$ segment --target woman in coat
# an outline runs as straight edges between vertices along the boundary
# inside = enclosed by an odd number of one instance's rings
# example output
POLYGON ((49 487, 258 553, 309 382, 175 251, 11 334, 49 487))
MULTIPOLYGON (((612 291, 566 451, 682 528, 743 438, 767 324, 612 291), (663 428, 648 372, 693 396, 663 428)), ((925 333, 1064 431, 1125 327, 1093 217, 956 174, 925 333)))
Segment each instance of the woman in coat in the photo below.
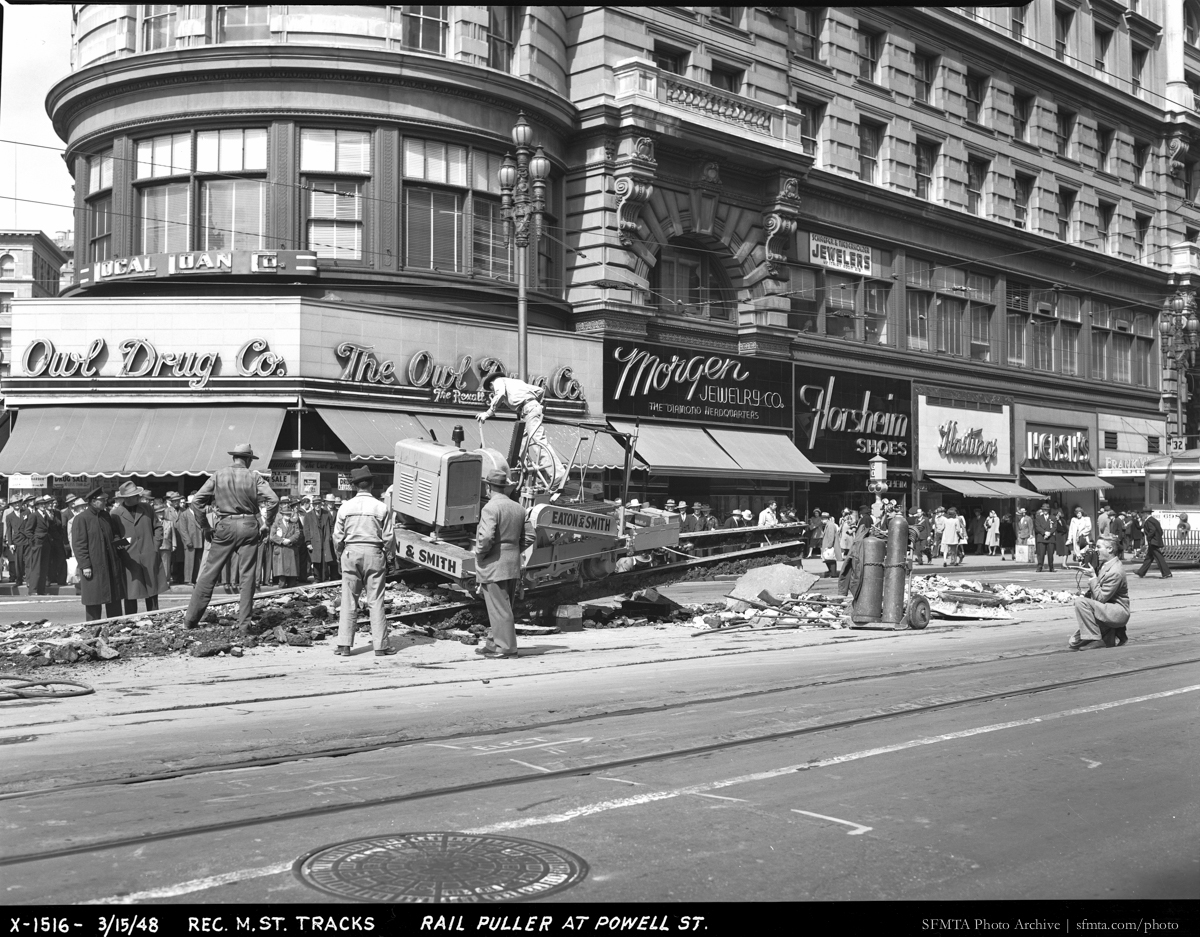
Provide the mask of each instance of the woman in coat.
POLYGON ((949 508, 946 513, 941 542, 943 558, 943 567, 961 564, 962 559, 958 552, 962 539, 961 529, 957 512, 955 508, 949 508))
POLYGON ((1067 544, 1068 524, 1062 506, 1055 508, 1052 516, 1054 522, 1053 539, 1055 555, 1063 557, 1064 564, 1069 551, 1067 544))
POLYGON ((153 509, 142 502, 143 490, 128 480, 119 487, 117 494, 118 504, 109 512, 115 535, 127 541, 121 553, 124 578, 124 614, 134 614, 137 610, 137 600, 143 599, 146 611, 158 610, 158 595, 167 589, 161 574, 162 566, 159 554, 162 541, 162 525, 153 509))
POLYGON ((81 598, 88 621, 100 619, 102 605, 105 617, 116 617, 122 613, 123 583, 124 579, 121 561, 115 542, 116 536, 106 506, 107 497, 102 488, 96 488, 85 496, 88 506, 73 521, 70 527, 71 547, 78 564, 81 598))
POLYGON ((989 556, 995 556, 999 543, 999 526, 1000 520, 996 512, 993 509, 989 514, 985 522, 985 544, 987 547, 989 556))
POLYGON ((999 519, 997 535, 1001 561, 1005 561, 1007 555, 1015 560, 1015 547, 1017 539, 1016 529, 1010 515, 1006 514, 999 519))
POLYGON ((857 518, 853 512, 847 509, 844 513, 839 524, 838 544, 839 560, 845 559, 848 555, 854 532, 857 526, 857 518))
POLYGON ((272 545, 272 557, 273 573, 277 581, 284 587, 295 586, 300 572, 299 549, 306 549, 300 523, 296 515, 294 503, 289 503, 279 514, 272 526, 269 539, 272 545))
POLYGON ((1085 514, 1082 506, 1075 506, 1073 516, 1068 527, 1066 544, 1070 554, 1078 564, 1082 552, 1090 545, 1093 539, 1093 526, 1091 518, 1085 514))
POLYGON ((839 528, 837 522, 827 515, 822 515, 824 525, 820 542, 821 557, 826 566, 825 578, 837 578, 839 528))

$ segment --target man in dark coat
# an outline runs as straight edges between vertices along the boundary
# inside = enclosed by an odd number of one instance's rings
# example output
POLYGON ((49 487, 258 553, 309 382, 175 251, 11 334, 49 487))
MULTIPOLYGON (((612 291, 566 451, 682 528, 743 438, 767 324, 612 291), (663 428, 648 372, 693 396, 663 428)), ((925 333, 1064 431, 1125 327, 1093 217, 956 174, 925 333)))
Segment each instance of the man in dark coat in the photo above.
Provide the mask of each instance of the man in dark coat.
POLYGON ((1163 530, 1160 522, 1154 517, 1150 508, 1143 508, 1140 512, 1142 519, 1142 530, 1145 540, 1145 558, 1141 566, 1136 573, 1139 578, 1144 578, 1153 563, 1157 563, 1162 579, 1171 578, 1173 574, 1162 553, 1163 539, 1163 530))
POLYGON ((1036 547, 1037 563, 1036 572, 1042 572, 1044 563, 1048 563, 1048 570, 1053 573, 1055 556, 1054 545, 1055 523, 1049 512, 1047 503, 1042 503, 1033 520, 1033 525, 1036 547))
POLYGON ((847 559, 839 577, 838 586, 839 595, 849 595, 852 599, 857 597, 862 585, 863 572, 865 557, 865 541, 871 533, 872 527, 871 505, 863 504, 859 509, 857 526, 853 534, 847 559))
POLYGON ((72 551, 79 565, 81 600, 84 605, 87 620, 92 621, 101 618, 101 606, 104 605, 104 617, 116 617, 122 614, 122 596, 123 572, 115 541, 115 535, 106 509, 107 495, 101 487, 86 494, 87 508, 73 520, 70 530, 72 551))
POLYGON ((506 473, 498 468, 485 475, 490 497, 482 508, 474 550, 476 563, 476 580, 485 600, 491 628, 487 641, 476 649, 476 653, 490 657, 516 658, 518 654, 512 605, 521 574, 520 554, 525 538, 525 518, 523 508, 506 494, 509 483, 506 473))
POLYGON ((25 562, 28 543, 25 522, 28 513, 27 498, 19 497, 14 500, 14 511, 7 517, 5 536, 5 540, 11 552, 13 581, 17 585, 25 583, 25 562))
POLYGON ((49 498, 45 507, 45 513, 49 527, 46 551, 46 577, 48 582, 60 586, 65 585, 68 577, 67 558, 69 551, 66 526, 62 518, 62 512, 58 508, 53 498, 49 498))
POLYGON ((124 608, 126 615, 137 612, 137 600, 143 599, 146 611, 158 610, 158 595, 164 591, 161 560, 159 554, 163 537, 162 521, 149 505, 142 503, 143 490, 130 481, 122 483, 117 492, 119 504, 109 512, 115 534, 126 541, 122 556, 122 565, 124 573, 124 608))
POLYGON ((195 583, 199 572, 203 552, 204 542, 200 521, 193 506, 194 496, 189 496, 187 505, 179 511, 175 524, 176 537, 182 551, 183 573, 183 583, 187 585, 195 583))
POLYGON ((37 499, 24 522, 27 540, 26 559, 26 573, 29 594, 46 594, 50 529, 49 519, 45 509, 46 495, 37 499))
POLYGON ((327 494, 323 505, 320 501, 314 501, 315 531, 314 539, 310 544, 310 557, 315 569, 314 575, 318 577, 318 581, 332 581, 337 575, 337 557, 334 550, 332 534, 336 518, 329 508, 335 508, 342 502, 331 494, 327 494))

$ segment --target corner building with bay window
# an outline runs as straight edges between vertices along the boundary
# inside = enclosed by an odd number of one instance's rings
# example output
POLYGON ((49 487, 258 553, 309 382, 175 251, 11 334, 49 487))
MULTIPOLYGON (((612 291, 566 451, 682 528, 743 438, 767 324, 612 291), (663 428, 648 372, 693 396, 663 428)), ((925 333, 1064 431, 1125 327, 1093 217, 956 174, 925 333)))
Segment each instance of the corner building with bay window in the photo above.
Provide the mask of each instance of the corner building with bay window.
MULTIPOLYGON (((15 303, 8 405, 18 413, 3 470, 52 472, 48 465, 9 464, 25 418, 48 407, 255 407, 269 397, 280 419, 271 468, 281 473, 342 472, 353 458, 391 456, 381 443, 404 420, 466 419, 476 407, 480 358, 515 370, 515 254, 503 228, 498 171, 520 111, 549 161, 543 234, 528 258, 531 343, 542 343, 531 373, 553 382, 551 416, 607 419, 639 430, 636 482, 648 497, 708 501, 720 512, 773 499, 832 511, 865 498, 868 458, 887 457, 892 492, 914 504, 1011 509, 1020 497, 1063 499, 1050 483, 1104 498, 1108 426, 1117 427, 1121 497, 1137 500, 1137 466, 1174 434, 1173 363, 1160 353, 1159 308, 1198 271, 1192 74, 1200 75, 1191 2, 1144 0, 1087 5, 1036 0, 1020 8, 105 6, 76 7, 74 68, 47 99, 76 181, 76 286, 64 299, 15 303), (1058 436, 1087 431, 1091 462, 1055 473, 1026 465, 1024 412, 1058 436), (630 355, 716 362, 701 386, 617 387, 630 355), (52 362, 20 357, 36 339, 81 356, 101 337, 108 354, 94 375, 51 376, 52 362), (921 461, 949 412, 959 441, 977 430, 996 446, 953 441, 944 460, 921 461), (174 363, 123 368, 122 343, 145 338, 174 363), (202 388, 176 356, 210 348, 220 354, 202 388), (253 340, 288 361, 244 376, 253 340), (413 358, 424 351, 444 384, 411 384, 413 358)), ((597 471, 617 458, 592 456, 597 471)))

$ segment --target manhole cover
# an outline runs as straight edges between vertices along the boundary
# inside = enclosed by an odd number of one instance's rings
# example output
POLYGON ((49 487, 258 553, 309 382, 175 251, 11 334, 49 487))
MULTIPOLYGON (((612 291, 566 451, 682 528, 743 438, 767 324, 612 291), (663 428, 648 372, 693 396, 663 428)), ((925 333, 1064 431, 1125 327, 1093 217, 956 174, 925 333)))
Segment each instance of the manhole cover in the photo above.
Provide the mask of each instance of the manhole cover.
POLYGON ((567 850, 528 840, 441 832, 422 832, 358 839, 322 847, 298 859, 293 870, 302 882, 322 892, 354 901, 393 902, 490 902, 532 900, 569 888, 586 878, 589 866, 583 859, 567 850))

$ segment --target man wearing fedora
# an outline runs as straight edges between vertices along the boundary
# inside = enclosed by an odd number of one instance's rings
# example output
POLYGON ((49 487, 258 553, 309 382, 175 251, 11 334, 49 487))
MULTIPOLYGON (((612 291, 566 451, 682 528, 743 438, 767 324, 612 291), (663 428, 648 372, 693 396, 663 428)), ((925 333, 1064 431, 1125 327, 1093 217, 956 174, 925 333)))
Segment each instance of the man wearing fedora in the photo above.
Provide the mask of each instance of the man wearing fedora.
POLYGON ((142 501, 145 491, 131 481, 125 481, 116 492, 119 503, 109 513, 116 537, 126 540, 121 555, 124 577, 124 609, 126 614, 136 613, 139 598, 144 601, 146 611, 158 610, 158 595, 167 589, 163 579, 160 552, 163 536, 162 521, 152 507, 142 501))
POLYGON ((122 615, 123 577, 121 561, 116 545, 116 537, 107 509, 107 493, 101 488, 95 488, 84 496, 87 506, 73 521, 70 529, 71 547, 78 564, 81 600, 85 607, 86 620, 92 621, 100 618, 102 605, 105 617, 116 617, 122 615))
POLYGON ((29 594, 46 594, 48 563, 48 540, 50 536, 50 526, 45 506, 48 496, 41 496, 36 499, 24 525, 27 537, 26 560, 26 576, 29 594))
POLYGON ((491 629, 488 640, 475 651, 485 657, 514 658, 518 656, 513 610, 512 606, 521 573, 520 554, 525 533, 525 514, 521 506, 507 495, 509 480, 505 471, 497 469, 489 472, 485 478, 490 496, 482 508, 474 551, 476 563, 476 579, 487 608, 491 629))
POLYGON ((188 495, 186 506, 180 509, 176 521, 176 529, 177 539, 181 547, 183 560, 182 581, 185 585, 194 584, 198 576, 203 552, 204 540, 198 511, 194 510, 194 495, 188 495))
POLYGON ((234 462, 210 476, 196 494, 193 504, 198 514, 208 505, 215 505, 217 521, 210 529, 206 518, 201 521, 207 539, 211 539, 211 548, 195 587, 184 618, 185 628, 197 627, 209 604, 215 583, 223 568, 231 562, 236 563, 240 573, 240 595, 238 623, 244 629, 248 623, 257 584, 258 543, 268 530, 278 510, 279 500, 262 476, 250 469, 250 463, 258 458, 249 443, 243 443, 228 451, 234 462))
POLYGON ((369 610, 375 656, 384 656, 397 653, 387 643, 387 625, 384 606, 384 590, 386 571, 386 555, 394 551, 392 509, 372 495, 373 475, 369 467, 361 466, 352 471, 350 478, 358 490, 353 498, 343 503, 338 512, 332 537, 335 551, 339 554, 342 577, 342 590, 339 631, 335 653, 340 656, 350 656, 354 641, 359 596, 365 594, 369 610))

